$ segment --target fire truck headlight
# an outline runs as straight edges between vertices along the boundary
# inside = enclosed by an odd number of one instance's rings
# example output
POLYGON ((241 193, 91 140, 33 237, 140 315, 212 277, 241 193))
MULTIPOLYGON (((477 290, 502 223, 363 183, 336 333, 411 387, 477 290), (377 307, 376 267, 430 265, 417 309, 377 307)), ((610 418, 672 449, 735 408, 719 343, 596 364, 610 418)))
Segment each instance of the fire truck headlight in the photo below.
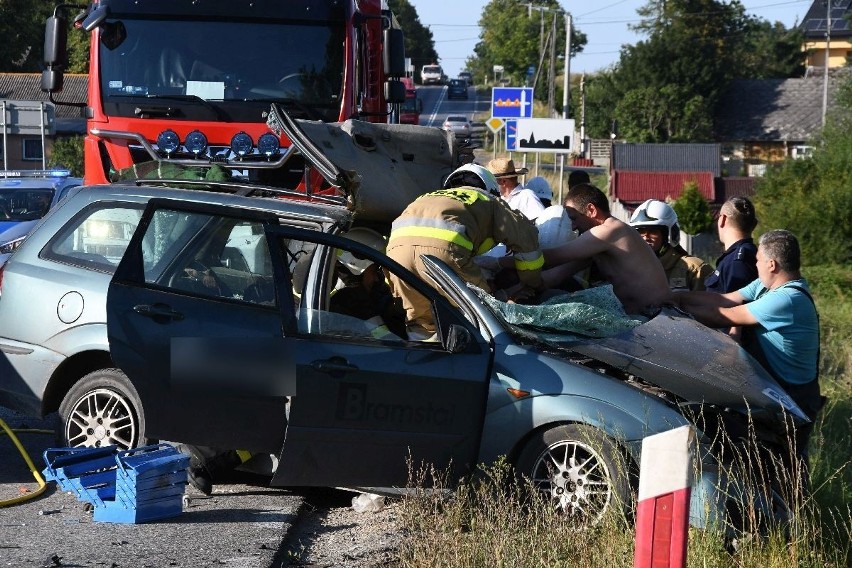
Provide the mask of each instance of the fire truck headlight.
POLYGON ((179 138, 176 132, 170 129, 168 129, 160 133, 157 138, 157 145, 159 150, 168 156, 178 149, 180 145, 179 138))
POLYGON ((280 150, 280 144, 278 138, 273 134, 268 132, 260 136, 257 146, 260 153, 265 156, 269 157, 278 154, 280 150))
POLYGON ((250 153, 253 147, 253 140, 246 132, 240 131, 232 137, 230 144, 230 149, 238 156, 242 157, 250 153))
POLYGON ((205 152, 208 146, 208 141, 206 136, 199 130, 194 130, 187 135, 184 144, 185 148, 196 157, 205 152))

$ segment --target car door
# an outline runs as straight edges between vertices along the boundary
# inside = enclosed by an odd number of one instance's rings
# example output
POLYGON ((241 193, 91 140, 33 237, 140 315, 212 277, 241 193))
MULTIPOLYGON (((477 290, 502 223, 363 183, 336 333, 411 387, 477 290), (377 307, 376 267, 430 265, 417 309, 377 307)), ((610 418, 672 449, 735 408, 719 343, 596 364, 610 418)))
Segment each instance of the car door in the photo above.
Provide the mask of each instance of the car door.
POLYGON ((292 320, 293 308, 289 293, 281 294, 274 283, 287 278, 283 273, 276 276, 266 232, 267 227, 278 222, 274 215, 158 199, 151 201, 111 282, 107 300, 108 333, 112 358, 134 384, 142 403, 147 434, 152 437, 216 447, 278 453, 283 443, 286 427, 286 404, 295 382, 291 358, 279 350, 287 313, 292 320))
POLYGON ((297 394, 292 400, 285 443, 273 483, 280 485, 357 486, 404 486, 408 480, 409 464, 416 470, 426 463, 457 478, 475 465, 480 443, 492 357, 489 344, 467 320, 438 293, 385 256, 365 246, 330 235, 296 233, 284 226, 271 229, 284 241, 314 242, 309 271, 294 271, 294 292, 300 299, 296 329, 288 340, 288 351, 296 358, 297 394), (415 341, 389 333, 379 333, 363 320, 331 310, 329 298, 338 285, 339 252, 346 250, 375 261, 386 270, 396 271, 432 303, 441 332, 436 341, 415 341))

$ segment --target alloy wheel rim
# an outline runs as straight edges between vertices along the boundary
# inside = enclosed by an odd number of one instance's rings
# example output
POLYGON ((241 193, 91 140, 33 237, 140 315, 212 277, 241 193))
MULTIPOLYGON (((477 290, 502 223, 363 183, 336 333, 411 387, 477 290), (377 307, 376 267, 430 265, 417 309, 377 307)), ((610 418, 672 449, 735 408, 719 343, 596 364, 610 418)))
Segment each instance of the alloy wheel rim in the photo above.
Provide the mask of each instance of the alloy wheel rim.
POLYGON ((89 391, 74 403, 65 424, 65 434, 68 445, 72 447, 98 447, 110 445, 117 445, 123 449, 130 449, 137 439, 138 426, 134 412, 126 399, 114 391, 102 388, 89 391))

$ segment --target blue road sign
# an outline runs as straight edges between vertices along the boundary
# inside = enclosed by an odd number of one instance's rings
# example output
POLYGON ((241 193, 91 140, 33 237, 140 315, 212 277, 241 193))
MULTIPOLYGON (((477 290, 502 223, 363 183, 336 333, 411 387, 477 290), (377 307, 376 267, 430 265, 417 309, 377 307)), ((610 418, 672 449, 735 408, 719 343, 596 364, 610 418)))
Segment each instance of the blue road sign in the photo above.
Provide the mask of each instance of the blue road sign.
POLYGON ((533 105, 533 88, 509 87, 504 88, 492 88, 492 116, 500 118, 531 118, 533 105))
POLYGON ((506 151, 511 152, 517 151, 517 121, 513 119, 507 119, 505 121, 506 135, 505 133, 506 145, 506 151))

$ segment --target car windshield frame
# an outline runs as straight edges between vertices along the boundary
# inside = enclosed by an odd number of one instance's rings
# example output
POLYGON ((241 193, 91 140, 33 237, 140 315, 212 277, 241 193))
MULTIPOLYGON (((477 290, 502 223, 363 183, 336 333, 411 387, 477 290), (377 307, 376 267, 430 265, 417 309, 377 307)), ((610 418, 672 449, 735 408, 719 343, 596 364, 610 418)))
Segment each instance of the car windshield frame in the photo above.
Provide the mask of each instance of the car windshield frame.
POLYGON ((138 17, 128 17, 107 22, 107 29, 120 29, 123 39, 107 46, 109 35, 102 33, 99 61, 101 82, 99 86, 105 108, 111 115, 137 118, 137 106, 142 102, 161 101, 165 105, 183 109, 174 118, 190 120, 197 119, 199 113, 210 113, 210 104, 214 105, 222 117, 232 116, 242 108, 253 103, 289 102, 310 107, 326 121, 338 120, 342 99, 345 50, 345 27, 342 21, 333 20, 329 22, 233 20, 138 17), (264 57, 245 57, 245 49, 235 49, 235 45, 263 46, 264 57), (227 42, 210 42, 207 38, 229 37, 227 42))

